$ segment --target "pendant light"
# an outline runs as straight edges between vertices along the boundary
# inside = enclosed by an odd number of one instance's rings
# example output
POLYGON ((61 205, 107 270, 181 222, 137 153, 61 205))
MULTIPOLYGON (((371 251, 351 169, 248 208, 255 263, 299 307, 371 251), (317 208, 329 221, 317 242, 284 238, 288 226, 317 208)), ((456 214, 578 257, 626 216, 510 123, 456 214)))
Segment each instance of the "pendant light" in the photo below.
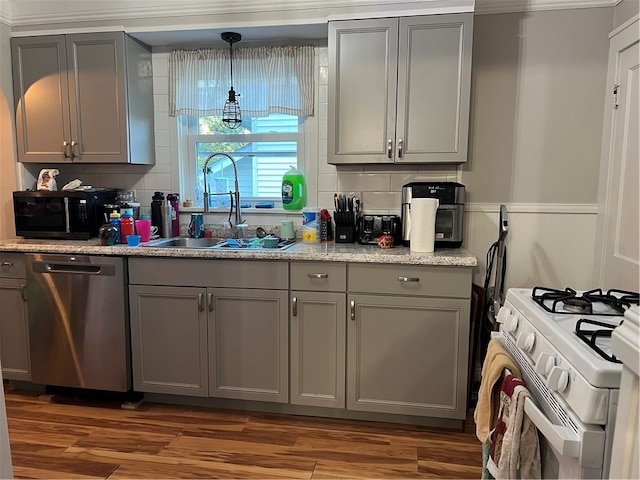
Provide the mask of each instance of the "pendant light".
POLYGON ((228 94, 228 98, 225 103, 223 108, 222 121, 228 128, 234 129, 240 126, 242 122, 239 105, 236 96, 241 96, 235 92, 233 88, 233 44, 241 40, 241 36, 239 33, 231 32, 225 32, 221 34, 221 39, 230 44, 230 68, 231 86, 228 94))

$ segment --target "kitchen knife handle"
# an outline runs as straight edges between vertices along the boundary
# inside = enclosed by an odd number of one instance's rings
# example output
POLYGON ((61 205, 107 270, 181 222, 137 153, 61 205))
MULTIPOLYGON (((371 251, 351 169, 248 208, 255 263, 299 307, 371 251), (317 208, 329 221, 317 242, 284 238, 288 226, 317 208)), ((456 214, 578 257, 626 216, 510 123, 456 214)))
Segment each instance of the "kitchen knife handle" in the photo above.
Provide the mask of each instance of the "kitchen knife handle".
POLYGON ((204 310, 203 299, 204 301, 204 296, 201 292, 199 295, 198 293, 198 310, 199 312, 203 312, 204 310))
POLYGON ((350 319, 353 321, 355 321, 356 317, 355 312, 355 301, 352 300, 350 303, 350 319))
POLYGON ((324 279, 328 278, 328 274, 324 273, 308 273, 308 278, 315 279, 324 279))
POLYGON ((298 302, 297 297, 293 297, 292 300, 292 316, 297 316, 297 306, 298 302))
POLYGON ((398 158, 402 158, 403 154, 403 141, 404 140, 400 139, 398 141, 398 158))
POLYGON ((213 293, 208 293, 208 300, 207 298, 208 306, 208 310, 209 312, 213 312, 213 293))
POLYGON ((388 142, 387 151, 387 155, 390 160, 392 158, 393 150, 393 143, 392 139, 389 139, 388 142))
POLYGON ((421 278, 417 277, 409 277, 399 276, 398 279, 398 281, 403 282, 419 282, 421 278))

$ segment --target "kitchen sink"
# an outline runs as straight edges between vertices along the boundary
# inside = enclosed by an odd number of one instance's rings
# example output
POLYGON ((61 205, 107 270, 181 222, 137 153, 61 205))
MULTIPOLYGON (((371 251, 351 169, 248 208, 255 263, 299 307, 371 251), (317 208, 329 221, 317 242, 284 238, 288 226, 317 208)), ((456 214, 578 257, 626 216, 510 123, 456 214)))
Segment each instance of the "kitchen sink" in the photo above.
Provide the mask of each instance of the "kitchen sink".
POLYGON ((248 250, 281 251, 286 249, 295 244, 295 240, 290 240, 271 237, 262 238, 254 237, 253 238, 239 239, 235 239, 231 238, 215 245, 211 248, 223 250, 248 250))
POLYGON ((227 240, 226 238, 220 238, 216 237, 212 238, 199 238, 177 237, 172 238, 168 238, 152 241, 144 244, 144 246, 158 248, 193 248, 195 249, 210 248, 218 244, 227 240))
POLYGON ((216 237, 210 238, 199 238, 175 237, 156 240, 143 244, 143 246, 157 248, 176 248, 203 249, 240 250, 244 251, 251 250, 279 251, 291 247, 296 241, 276 238, 260 238, 256 237, 243 239, 225 238, 216 237))

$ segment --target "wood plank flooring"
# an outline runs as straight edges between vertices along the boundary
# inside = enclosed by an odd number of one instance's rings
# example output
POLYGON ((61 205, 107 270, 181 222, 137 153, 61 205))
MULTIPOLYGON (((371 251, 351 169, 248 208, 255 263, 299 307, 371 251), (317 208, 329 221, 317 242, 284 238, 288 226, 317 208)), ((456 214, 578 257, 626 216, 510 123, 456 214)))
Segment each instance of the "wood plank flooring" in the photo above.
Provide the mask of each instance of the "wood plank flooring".
POLYGON ((464 432, 418 426, 237 411, 144 403, 135 411, 121 409, 119 402, 79 402, 72 404, 54 403, 33 393, 5 390, 10 440, 15 478, 79 479, 188 478, 279 479, 481 478, 481 446, 475 436, 472 416, 468 418, 464 432))

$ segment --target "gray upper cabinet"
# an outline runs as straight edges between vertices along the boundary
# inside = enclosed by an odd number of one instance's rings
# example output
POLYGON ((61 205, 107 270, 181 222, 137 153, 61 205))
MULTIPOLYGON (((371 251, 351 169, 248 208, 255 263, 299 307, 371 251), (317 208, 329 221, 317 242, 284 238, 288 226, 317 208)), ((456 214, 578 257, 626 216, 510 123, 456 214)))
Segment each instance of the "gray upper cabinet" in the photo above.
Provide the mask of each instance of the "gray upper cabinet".
POLYGON ((121 32, 11 38, 18 154, 19 162, 62 163, 119 163, 154 164, 153 95, 151 53, 149 48, 121 32))
POLYGON ((329 22, 329 35, 328 164, 413 163, 463 163, 467 161, 472 36, 473 14, 451 14, 426 16, 329 22))

